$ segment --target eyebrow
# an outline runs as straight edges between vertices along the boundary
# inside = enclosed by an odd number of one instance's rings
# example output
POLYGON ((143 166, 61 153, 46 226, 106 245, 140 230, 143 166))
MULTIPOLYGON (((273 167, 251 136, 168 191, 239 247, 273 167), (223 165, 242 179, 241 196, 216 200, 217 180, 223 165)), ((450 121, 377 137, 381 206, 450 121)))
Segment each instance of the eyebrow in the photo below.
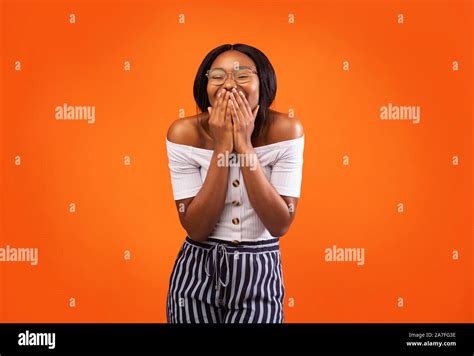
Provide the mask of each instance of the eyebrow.
MULTIPOLYGON (((252 67, 248 66, 240 66, 237 68, 242 69, 253 69, 252 67)), ((214 68, 210 68, 210 70, 219 69, 226 71, 225 70, 225 69, 221 67, 218 67, 214 68)))

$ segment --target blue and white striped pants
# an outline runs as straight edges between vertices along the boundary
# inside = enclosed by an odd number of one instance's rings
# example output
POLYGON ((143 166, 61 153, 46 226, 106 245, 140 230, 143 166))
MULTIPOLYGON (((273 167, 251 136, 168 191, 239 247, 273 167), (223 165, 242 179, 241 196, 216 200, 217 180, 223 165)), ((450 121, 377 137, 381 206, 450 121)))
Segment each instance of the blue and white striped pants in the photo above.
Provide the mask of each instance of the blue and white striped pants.
POLYGON ((281 264, 281 258, 278 238, 262 241, 234 243, 210 238, 203 242, 197 242, 187 236, 178 254, 172 271, 167 298, 167 323, 284 323, 283 309, 284 287, 281 264))

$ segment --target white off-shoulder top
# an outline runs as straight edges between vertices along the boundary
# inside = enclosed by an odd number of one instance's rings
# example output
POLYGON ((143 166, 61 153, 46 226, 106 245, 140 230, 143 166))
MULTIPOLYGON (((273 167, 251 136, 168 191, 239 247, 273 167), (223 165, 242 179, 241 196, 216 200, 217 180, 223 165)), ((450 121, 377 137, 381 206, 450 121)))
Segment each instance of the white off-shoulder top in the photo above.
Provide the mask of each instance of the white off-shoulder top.
MULTIPOLYGON (((214 229, 209 237, 229 241, 256 241, 276 238, 270 234, 256 213, 251 204, 248 197, 240 166, 230 165, 227 193, 224 208, 214 229)), ((284 196, 299 197, 302 179, 302 174, 304 143, 304 135, 301 137, 254 148, 264 174, 279 194, 284 196)), ((175 200, 196 196, 205 180, 214 150, 205 149, 171 142, 166 137, 166 142, 173 195, 175 200)))

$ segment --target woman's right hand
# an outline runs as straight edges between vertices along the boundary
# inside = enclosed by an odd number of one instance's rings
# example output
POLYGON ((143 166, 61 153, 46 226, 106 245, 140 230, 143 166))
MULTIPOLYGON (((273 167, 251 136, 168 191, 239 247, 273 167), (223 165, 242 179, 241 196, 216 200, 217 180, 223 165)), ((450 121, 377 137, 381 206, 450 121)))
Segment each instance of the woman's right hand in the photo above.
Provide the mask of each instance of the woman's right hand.
POLYGON ((210 135, 214 141, 214 150, 221 150, 231 152, 233 151, 233 125, 231 117, 230 107, 228 108, 229 97, 230 91, 222 89, 218 95, 218 99, 214 107, 208 107, 209 117, 209 122, 208 120, 210 135))

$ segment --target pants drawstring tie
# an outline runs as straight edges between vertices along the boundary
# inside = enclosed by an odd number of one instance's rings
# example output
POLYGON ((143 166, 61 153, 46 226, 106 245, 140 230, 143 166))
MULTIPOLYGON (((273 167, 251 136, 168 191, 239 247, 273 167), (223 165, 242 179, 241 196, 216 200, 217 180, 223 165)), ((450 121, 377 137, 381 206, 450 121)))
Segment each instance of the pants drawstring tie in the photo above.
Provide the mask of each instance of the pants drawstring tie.
POLYGON ((208 277, 213 276, 215 281, 215 289, 218 290, 220 286, 226 287, 230 281, 229 268, 229 262, 226 248, 224 244, 217 243, 209 250, 206 257, 205 266, 205 272, 208 277), (225 264, 225 278, 223 281, 221 273, 224 262, 225 264), (212 272, 209 271, 210 267, 212 268, 212 272), (212 256, 212 261, 209 260, 212 256))

